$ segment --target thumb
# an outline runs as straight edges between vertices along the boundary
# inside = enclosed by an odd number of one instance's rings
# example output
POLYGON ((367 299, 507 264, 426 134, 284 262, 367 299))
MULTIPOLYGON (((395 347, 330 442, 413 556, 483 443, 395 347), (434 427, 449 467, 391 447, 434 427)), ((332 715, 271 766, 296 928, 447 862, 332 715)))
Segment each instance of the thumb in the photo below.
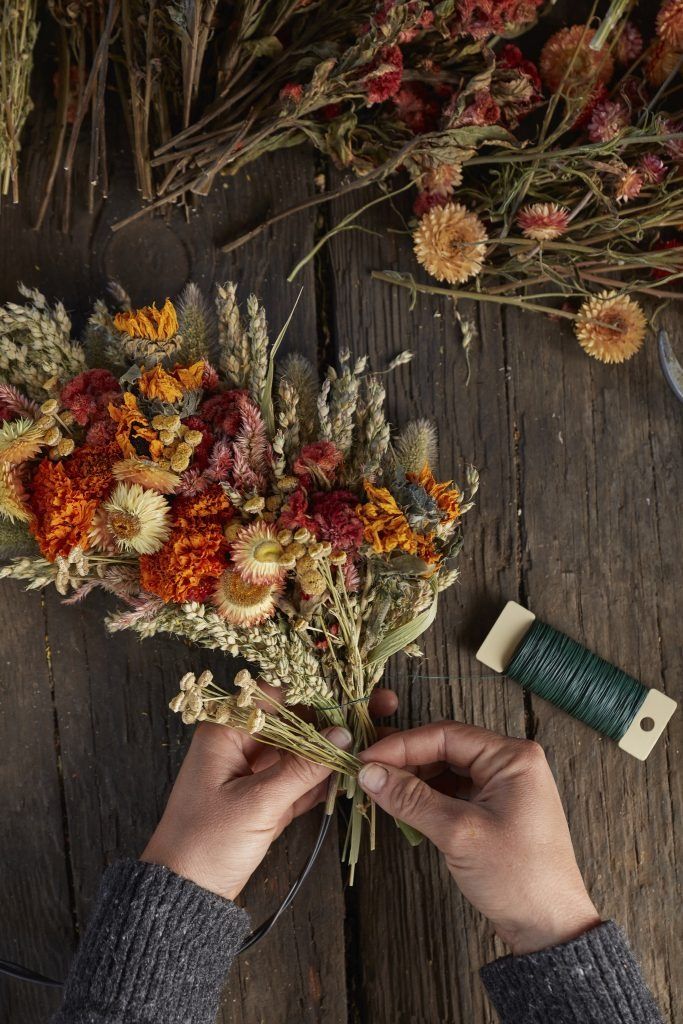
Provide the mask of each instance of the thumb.
POLYGON ((460 811, 460 801, 441 794, 415 775, 396 767, 370 762, 361 769, 358 778, 361 788, 383 809, 399 820, 417 829, 433 842, 442 851, 450 839, 460 811))
MULTIPOLYGON (((279 810, 289 810, 293 804, 326 779, 331 773, 329 768, 312 762, 293 754, 287 753, 281 755, 278 761, 269 768, 257 773, 252 777, 265 787, 269 801, 276 802, 279 810)), ((323 732, 327 739, 342 749, 348 749, 352 742, 352 735, 345 729, 338 726, 323 732)))

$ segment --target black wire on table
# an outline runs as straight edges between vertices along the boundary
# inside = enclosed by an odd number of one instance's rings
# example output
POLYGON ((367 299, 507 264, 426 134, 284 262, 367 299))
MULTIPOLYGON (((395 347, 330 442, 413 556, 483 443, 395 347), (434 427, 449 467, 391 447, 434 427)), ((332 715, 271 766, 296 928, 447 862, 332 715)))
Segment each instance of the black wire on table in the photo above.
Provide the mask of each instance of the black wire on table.
MULTIPOLYGON (((292 885, 284 900, 274 914, 248 935, 239 948, 237 956, 243 954, 266 936, 271 930, 284 912, 289 908, 312 869, 316 861, 330 828, 333 815, 324 813, 316 841, 302 870, 292 885)), ((64 983, 30 970, 24 966, 13 962, 0 959, 0 974, 30 983, 60 989, 64 983)))

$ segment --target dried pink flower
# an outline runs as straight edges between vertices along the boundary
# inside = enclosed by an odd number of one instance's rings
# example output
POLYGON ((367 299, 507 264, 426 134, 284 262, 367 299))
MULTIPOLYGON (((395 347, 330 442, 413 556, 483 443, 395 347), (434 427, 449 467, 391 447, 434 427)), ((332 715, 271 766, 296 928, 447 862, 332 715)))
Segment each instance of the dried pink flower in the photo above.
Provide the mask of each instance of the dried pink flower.
POLYGON ((646 154, 638 161, 638 168, 646 184, 657 184, 661 183, 666 175, 667 171, 666 165, 660 157, 654 154, 646 154))
POLYGON ((615 46, 614 53, 618 62, 623 65, 629 65, 639 57, 643 50, 643 39, 640 31, 633 22, 627 21, 624 26, 615 46))
POLYGON ((600 102, 594 107, 588 127, 588 135, 591 142, 596 143, 602 143, 611 141, 630 123, 629 112, 622 102, 605 99, 600 102))
POLYGON ((619 179, 615 191, 615 197, 617 201, 625 203, 634 199, 639 195, 642 189, 644 182, 643 178, 640 172, 634 168, 628 168, 619 179))
POLYGON ((525 206, 521 209, 517 217, 517 222, 525 237, 539 241, 545 241, 554 239, 562 235, 566 229, 569 221, 569 209, 554 203, 536 203, 525 206))
POLYGON ((656 21, 656 27, 658 36, 675 49, 679 51, 683 50, 683 0, 665 0, 658 13, 656 21))

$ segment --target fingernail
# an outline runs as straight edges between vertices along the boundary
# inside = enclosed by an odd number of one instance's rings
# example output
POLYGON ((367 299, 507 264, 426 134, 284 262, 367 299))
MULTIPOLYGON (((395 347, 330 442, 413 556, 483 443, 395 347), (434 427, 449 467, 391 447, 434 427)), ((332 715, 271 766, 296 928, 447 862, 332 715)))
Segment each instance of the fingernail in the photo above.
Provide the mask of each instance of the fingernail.
POLYGON ((353 739, 352 735, 347 729, 340 727, 336 727, 326 734, 326 738, 339 748, 347 748, 351 746, 353 739))
POLYGON ((358 778, 363 789, 371 793, 377 793, 383 788, 388 778, 388 773, 385 768, 377 764, 369 764, 361 769, 358 778))

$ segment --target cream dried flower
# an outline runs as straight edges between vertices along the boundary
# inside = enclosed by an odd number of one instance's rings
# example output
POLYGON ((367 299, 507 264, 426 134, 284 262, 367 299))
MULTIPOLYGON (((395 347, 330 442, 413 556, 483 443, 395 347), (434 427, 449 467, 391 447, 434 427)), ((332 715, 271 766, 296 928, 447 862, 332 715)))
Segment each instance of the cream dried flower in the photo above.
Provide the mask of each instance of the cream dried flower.
POLYGON ((269 584, 257 584, 246 581, 240 573, 227 568, 220 578, 213 596, 213 603, 221 617, 233 625, 245 627, 258 625, 273 615, 275 609, 274 602, 275 587, 269 584))
POLYGON ((19 470, 16 466, 5 463, 0 463, 0 515, 11 521, 29 522, 31 516, 31 512, 27 502, 27 496, 24 489, 19 470))
POLYGON ((575 326, 575 332, 580 344, 589 355, 605 363, 621 363, 631 358, 643 345, 647 324, 645 316, 640 306, 632 299, 615 291, 604 291, 587 299, 581 307, 575 326))
POLYGON ((285 572, 282 562, 285 550, 277 538, 275 530, 269 525, 258 521, 243 528, 237 535, 232 547, 232 560, 237 570, 247 582, 259 584, 276 584, 283 578, 285 572))
POLYGON ((266 723, 266 716, 262 709, 254 709, 247 720, 247 730, 252 735, 262 731, 266 723))
POLYGON ((569 209, 552 202, 525 205, 520 211, 517 217, 517 222, 525 237, 538 241, 548 241, 560 237, 566 230, 569 220, 569 209))
POLYGON ((124 482, 117 485, 103 506, 107 519, 107 525, 121 551, 134 551, 139 554, 152 554, 160 550, 170 533, 169 516, 169 505, 165 498, 154 491, 145 489, 138 484, 129 484, 124 482))
POLYGON ((438 280, 454 284, 461 284, 480 273, 485 258, 487 237, 486 230, 477 215, 469 211, 462 204, 450 203, 443 206, 433 208, 422 217, 413 237, 416 257, 422 266, 438 280))
POLYGON ((642 174, 634 168, 628 168, 618 180, 615 190, 615 197, 617 202, 624 203, 630 201, 638 196, 642 189, 644 182, 642 174))

